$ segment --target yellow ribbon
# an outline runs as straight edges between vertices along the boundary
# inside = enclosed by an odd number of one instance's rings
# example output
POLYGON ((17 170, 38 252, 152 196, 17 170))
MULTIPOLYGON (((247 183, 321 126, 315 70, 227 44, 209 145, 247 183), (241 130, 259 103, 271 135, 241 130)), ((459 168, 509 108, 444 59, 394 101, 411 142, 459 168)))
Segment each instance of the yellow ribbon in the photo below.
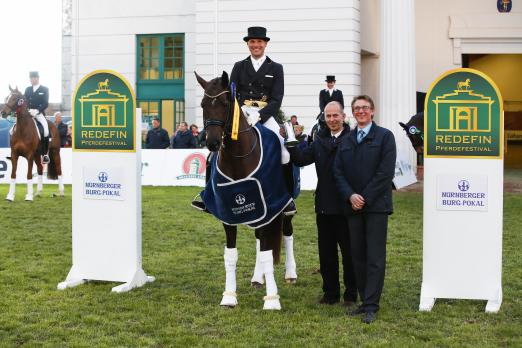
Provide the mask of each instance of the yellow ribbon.
POLYGON ((239 109, 239 105, 237 100, 238 99, 234 98, 234 108, 233 117, 232 130, 231 139, 234 140, 238 140, 239 120, 240 113, 239 109))

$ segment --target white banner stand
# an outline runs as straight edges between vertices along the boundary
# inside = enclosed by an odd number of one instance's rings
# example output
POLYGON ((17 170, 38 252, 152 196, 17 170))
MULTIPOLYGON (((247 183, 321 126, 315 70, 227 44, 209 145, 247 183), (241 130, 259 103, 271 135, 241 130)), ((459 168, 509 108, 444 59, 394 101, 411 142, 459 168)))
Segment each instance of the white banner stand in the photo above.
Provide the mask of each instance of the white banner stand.
POLYGON ((419 311, 431 311, 437 298, 487 300, 485 312, 494 313, 499 311, 502 301, 502 239, 503 205, 503 133, 504 127, 502 101, 499 90, 491 79, 477 70, 463 68, 446 72, 433 83, 427 94, 425 108, 423 227, 423 274, 419 311))
MULTIPOLYGON (((72 167, 72 249, 73 265, 67 276, 66 280, 58 284, 57 289, 62 290, 80 285, 90 280, 124 282, 124 284, 112 288, 113 292, 121 293, 154 281, 154 277, 146 275, 142 268, 141 240, 142 232, 141 187, 141 137, 139 129, 135 129, 136 152, 73 152, 72 167), (93 187, 91 192, 85 187, 104 180, 107 185, 103 188, 93 187)), ((141 124, 141 109, 136 109, 136 124, 141 124)))

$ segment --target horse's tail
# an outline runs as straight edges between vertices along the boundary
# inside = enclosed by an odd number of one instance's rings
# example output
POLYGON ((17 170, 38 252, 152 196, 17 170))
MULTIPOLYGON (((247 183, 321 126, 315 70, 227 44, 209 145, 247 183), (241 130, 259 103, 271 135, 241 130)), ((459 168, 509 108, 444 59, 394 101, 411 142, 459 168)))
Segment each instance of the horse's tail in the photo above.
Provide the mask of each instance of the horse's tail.
POLYGON ((274 224, 273 226, 269 226, 273 229, 273 233, 269 233, 267 237, 269 245, 270 245, 273 252, 273 260, 274 264, 280 264, 281 248, 283 232, 283 215, 281 214, 270 224, 274 224))
POLYGON ((47 169, 47 178, 51 180, 55 180, 58 179, 57 161, 56 150, 54 149, 50 149, 49 153, 49 157, 50 161, 48 164, 47 169))

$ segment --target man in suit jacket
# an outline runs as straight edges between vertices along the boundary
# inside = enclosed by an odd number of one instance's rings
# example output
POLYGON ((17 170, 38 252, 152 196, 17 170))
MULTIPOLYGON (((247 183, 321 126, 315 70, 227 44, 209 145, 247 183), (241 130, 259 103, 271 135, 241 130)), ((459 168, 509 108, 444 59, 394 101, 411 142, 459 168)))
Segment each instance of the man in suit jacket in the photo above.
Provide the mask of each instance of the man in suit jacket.
POLYGON ((332 101, 336 101, 340 103, 344 109, 344 101, 343 94, 341 90, 335 89, 335 85, 336 81, 334 75, 327 75, 325 82, 327 82, 327 88, 320 91, 319 96, 319 104, 320 112, 323 113, 326 105, 332 101))
POLYGON ((334 174, 337 186, 345 202, 344 206, 349 226, 352 255, 354 262, 357 285, 362 302, 361 306, 350 313, 353 315, 365 314, 362 321, 369 324, 375 320, 384 283, 386 259, 386 244, 388 215, 393 212, 392 203, 392 181, 395 171, 396 147, 393 132, 378 126, 373 122, 374 108, 373 100, 369 96, 361 95, 354 98, 351 105, 353 114, 357 122, 357 126, 348 136, 344 138, 337 153, 334 168, 334 174))
POLYGON ((47 87, 40 85, 39 80, 39 73, 36 71, 31 71, 29 75, 30 76, 31 86, 27 87, 24 94, 28 101, 28 105, 29 111, 33 117, 35 117, 42 126, 44 130, 44 135, 41 140, 43 160, 43 164, 49 163, 48 151, 49 139, 49 132, 47 120, 45 117, 45 111, 48 107, 49 91, 47 87))
POLYGON ((348 224, 343 214, 343 199, 335 184, 333 169, 334 161, 338 146, 350 130, 345 122, 345 116, 342 106, 337 101, 329 103, 325 109, 325 118, 327 127, 320 130, 317 135, 316 140, 309 146, 302 149, 298 146, 288 148, 294 165, 305 166, 314 162, 318 180, 315 195, 315 203, 316 221, 318 233, 318 242, 320 269, 323 282, 323 296, 318 303, 325 304, 333 304, 340 301, 338 245, 342 255, 343 275, 345 290, 343 297, 345 305, 349 306, 355 303, 357 296, 356 280, 351 256, 348 224))

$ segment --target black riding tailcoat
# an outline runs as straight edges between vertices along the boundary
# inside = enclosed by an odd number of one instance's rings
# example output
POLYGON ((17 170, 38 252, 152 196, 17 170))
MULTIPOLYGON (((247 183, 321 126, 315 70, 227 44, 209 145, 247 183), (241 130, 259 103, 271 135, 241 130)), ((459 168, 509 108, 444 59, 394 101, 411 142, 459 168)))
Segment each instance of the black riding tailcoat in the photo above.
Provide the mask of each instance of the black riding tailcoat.
POLYGON ((264 62, 256 73, 252 64, 250 56, 245 59, 235 63, 230 76, 230 81, 235 83, 237 87, 238 101, 242 106, 245 100, 262 100, 264 96, 268 105, 259 111, 262 123, 266 122, 271 116, 276 116, 280 108, 284 94, 284 74, 282 65, 273 61, 267 56, 264 62))
POLYGON ((49 95, 49 91, 47 87, 40 85, 38 89, 33 92, 33 87, 31 86, 27 87, 23 95, 28 99, 28 103, 29 109, 38 109, 41 114, 45 115, 44 111, 48 106, 49 95))
POLYGON ((336 215, 342 215, 344 203, 341 194, 335 184, 333 168, 335 158, 338 147, 342 141, 349 133, 349 128, 346 124, 341 134, 333 141, 329 128, 323 128, 317 135, 315 141, 305 148, 294 147, 288 148, 291 156, 291 161, 298 166, 304 166, 315 162, 315 166, 318 180, 315 195, 315 210, 317 214, 336 215))
POLYGON ((336 101, 340 103, 343 107, 344 109, 344 100, 342 91, 337 89, 334 89, 331 96, 330 95, 328 89, 324 89, 320 91, 319 96, 319 103, 320 111, 323 112, 325 107, 328 103, 332 101, 336 101))

